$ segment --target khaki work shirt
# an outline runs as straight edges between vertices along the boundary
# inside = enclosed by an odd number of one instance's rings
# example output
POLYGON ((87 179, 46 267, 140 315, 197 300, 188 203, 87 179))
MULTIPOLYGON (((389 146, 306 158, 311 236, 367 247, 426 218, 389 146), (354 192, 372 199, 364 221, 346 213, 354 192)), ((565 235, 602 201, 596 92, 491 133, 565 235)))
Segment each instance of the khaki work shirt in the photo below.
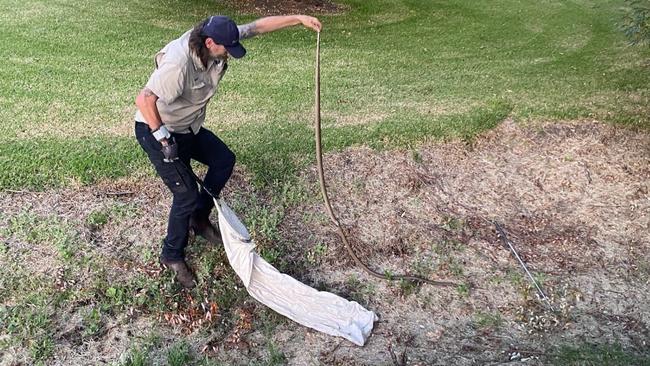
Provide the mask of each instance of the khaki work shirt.
MULTIPOLYGON (((206 105, 217 91, 219 83, 227 68, 225 61, 210 60, 206 69, 200 60, 189 48, 189 42, 190 30, 177 39, 169 43, 155 55, 156 70, 151 75, 146 85, 158 97, 157 106, 162 122, 170 132, 187 133, 192 132, 197 135, 205 120, 206 105)), ((137 110, 135 117, 135 121, 146 122, 141 112, 137 110)))

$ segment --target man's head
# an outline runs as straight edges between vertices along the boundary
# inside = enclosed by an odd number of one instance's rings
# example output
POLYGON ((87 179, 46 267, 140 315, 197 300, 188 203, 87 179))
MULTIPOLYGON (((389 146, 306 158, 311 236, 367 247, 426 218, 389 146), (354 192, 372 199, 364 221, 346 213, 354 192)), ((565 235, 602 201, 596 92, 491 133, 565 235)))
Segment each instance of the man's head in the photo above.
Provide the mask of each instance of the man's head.
POLYGON ((229 53, 235 58, 242 58, 246 53, 246 49, 239 43, 239 33, 238 28, 235 22, 226 16, 212 16, 204 22, 200 32, 201 36, 205 37, 205 45, 208 49, 211 57, 216 58, 225 59, 229 53))

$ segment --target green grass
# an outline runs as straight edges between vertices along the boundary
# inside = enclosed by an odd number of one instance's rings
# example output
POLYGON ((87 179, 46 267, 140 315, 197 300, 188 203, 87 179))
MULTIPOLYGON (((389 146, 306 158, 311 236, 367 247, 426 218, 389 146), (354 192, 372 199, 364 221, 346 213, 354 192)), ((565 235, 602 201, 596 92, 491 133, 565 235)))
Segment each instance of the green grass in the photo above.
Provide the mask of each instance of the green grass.
POLYGON ((120 203, 118 202, 107 207, 103 207, 93 211, 86 217, 86 225, 93 230, 100 230, 113 220, 117 220, 120 221, 126 219, 132 219, 136 217, 136 209, 133 203, 120 203))
MULTIPOLYGON (((233 325, 231 312, 242 304, 248 295, 233 270, 216 269, 217 265, 227 263, 223 247, 194 243, 189 250, 191 258, 195 258, 200 287, 191 292, 184 292, 178 283, 172 281, 173 274, 168 270, 159 275, 142 273, 130 267, 139 263, 124 252, 120 259, 108 257, 94 244, 87 242, 81 232, 87 224, 97 225, 98 229, 109 220, 127 219, 133 213, 129 205, 118 204, 93 212, 75 227, 70 222, 51 216, 41 216, 28 211, 3 216, 0 222, 0 237, 13 244, 0 252, 0 350, 15 347, 25 352, 30 364, 49 363, 65 329, 69 328, 71 321, 78 324, 69 336, 82 343, 100 339, 108 332, 111 322, 124 322, 122 315, 133 312, 157 319, 167 313, 187 313, 201 309, 201 304, 218 304, 218 314, 214 314, 217 322, 204 324, 205 330, 225 335, 233 325), (32 263, 30 259, 41 256, 49 259, 43 263, 32 263), (191 296, 196 300, 188 304, 186 296, 191 296), (124 271, 130 271, 129 277, 120 276, 124 271)), ((166 350, 137 347, 124 356, 123 365, 148 364, 153 352, 159 356, 163 354, 169 365, 196 364, 196 354, 188 343, 178 343, 166 350)))
POLYGON ((377 290, 375 284, 370 281, 363 281, 359 279, 356 275, 351 275, 342 285, 344 293, 340 294, 352 301, 356 301, 366 307, 373 299, 377 294, 377 290))
POLYGON ((190 353, 189 346, 186 342, 182 341, 175 344, 168 350, 167 355, 167 364, 170 366, 184 366, 189 364, 194 359, 190 353))
MULTIPOLYGON (((408 0, 346 1, 351 11, 341 15, 320 17, 325 27, 322 36, 322 104, 324 145, 326 152, 361 144, 377 149, 401 148, 410 150, 430 140, 459 139, 468 141, 511 115, 518 121, 592 117, 637 128, 650 128, 648 49, 628 47, 617 25, 622 16, 623 0, 523 2, 512 0, 497 2, 408 0)), ((74 1, 0 0, 0 117, 4 133, 0 143, 0 189, 41 189, 154 172, 132 135, 134 98, 150 76, 153 53, 209 14, 230 12, 219 3, 194 0, 152 2, 126 0, 117 5, 96 0, 74 1)), ((70 316, 79 314, 81 342, 101 339, 112 319, 133 309, 152 317, 170 311, 184 312, 204 302, 218 303, 221 321, 208 327, 213 336, 221 339, 233 326, 233 312, 248 296, 233 273, 219 268, 225 260, 223 250, 199 244, 190 248, 200 286, 191 293, 197 304, 188 305, 169 271, 157 277, 135 272, 130 278, 115 278, 116 264, 107 262, 71 223, 55 217, 38 217, 27 210, 8 219, 0 235, 8 240, 0 242, 0 348, 16 346, 28 352, 29 362, 47 364, 57 347, 53 340, 70 316), (60 289, 52 280, 53 273, 32 273, 7 248, 10 240, 31 248, 53 248, 53 265, 62 267, 71 289, 60 289)), ((310 198, 292 183, 298 169, 314 162, 312 117, 314 33, 296 28, 245 41, 249 56, 233 63, 209 109, 207 125, 228 143, 257 182, 279 193, 270 198, 234 192, 233 208, 244 215, 262 255, 282 271, 300 275, 304 261, 318 263, 329 249, 322 243, 295 254, 294 244, 282 240, 278 227, 286 208, 310 198)), ((193 343, 151 344, 135 342, 121 361, 125 365, 149 365, 161 358, 166 365, 208 363, 193 343)), ((649 362, 615 346, 563 347, 555 356, 559 364, 641 364, 649 362)), ((440 261, 422 257, 416 272, 425 274, 444 263, 455 277, 463 277, 463 266, 453 255, 465 247, 451 238, 435 245, 440 261)), ((271 338, 276 326, 288 320, 266 309, 259 318, 268 341, 259 345, 268 351, 258 364, 284 364, 288 359, 271 338)), ((90 212, 82 224, 97 232, 114 221, 137 217, 130 206, 117 204, 90 212)), ((353 278, 343 285, 352 299, 368 305, 378 296, 375 286, 353 278)), ((499 314, 479 314, 474 321, 481 328, 496 328, 503 322, 499 314)), ((451 217, 442 224, 452 233, 463 229, 463 222, 451 217)), ((404 281, 395 284, 405 296, 419 290, 404 281)), ((516 270, 506 278, 516 286, 526 282, 516 270)), ((468 298, 470 285, 462 283, 456 292, 468 298)), ((143 262, 154 261, 157 254, 145 249, 143 262)), ((240 24, 254 19, 249 15, 235 15, 240 24)), ((413 160, 420 163, 423 158, 414 152, 413 160)))
POLYGON ((62 260, 69 262, 75 255, 78 250, 79 244, 79 240, 75 233, 71 230, 71 225, 55 217, 42 218, 28 212, 22 212, 16 216, 11 217, 8 228, 2 230, 2 234, 9 236, 14 236, 22 240, 31 245, 38 244, 45 244, 56 249, 57 253, 62 260))
POLYGON ((276 366, 285 365, 289 362, 283 352, 276 347, 271 341, 268 346, 269 357, 263 365, 272 366, 276 366))
POLYGON ((497 312, 495 313, 489 313, 478 311, 474 316, 474 323, 477 327, 482 328, 497 328, 502 325, 503 321, 501 314, 497 312))
POLYGON ((650 365, 650 356, 647 354, 639 354, 633 351, 624 349, 620 344, 589 344, 588 343, 575 346, 562 346, 552 354, 551 358, 552 364, 556 365, 571 366, 613 366, 650 365))
MULTIPOLYGON (((622 18, 622 0, 521 2, 513 0, 491 3, 463 0, 445 1, 347 0, 351 11, 342 15, 320 17, 324 24, 322 39, 322 103, 325 150, 363 144, 378 148, 409 147, 430 139, 457 138, 468 139, 511 115, 518 119, 571 119, 589 117, 648 128, 649 49, 629 47, 617 26, 622 18)), ((131 135, 134 98, 152 71, 152 54, 210 13, 230 13, 240 23, 254 19, 249 15, 237 15, 217 3, 194 0, 151 2, 128 0, 119 5, 95 0, 80 2, 57 0, 48 2, 4 0, 0 3, 0 114, 5 136, 0 143, 0 189, 38 189, 78 182, 83 184, 132 174, 143 169, 152 172, 145 157, 131 135)), ((207 124, 233 148, 240 164, 249 167, 258 184, 291 180, 298 169, 313 161, 312 112, 314 33, 295 28, 245 41, 248 57, 233 62, 208 113, 207 124)))
POLYGON ((56 315, 55 306, 61 300, 47 288, 38 288, 39 291, 30 291, 26 290, 34 283, 24 283, 29 281, 22 282, 24 296, 18 304, 12 305, 0 304, 0 326, 3 330, 0 334, 9 335, 0 341, 0 348, 4 349, 9 346, 16 345, 22 346, 29 351, 31 359, 37 362, 48 359, 54 350, 53 336, 54 332, 54 319, 56 315))
POLYGON ((121 366, 145 366, 149 365, 149 360, 148 355, 145 351, 140 348, 133 348, 125 358, 125 359, 121 366))

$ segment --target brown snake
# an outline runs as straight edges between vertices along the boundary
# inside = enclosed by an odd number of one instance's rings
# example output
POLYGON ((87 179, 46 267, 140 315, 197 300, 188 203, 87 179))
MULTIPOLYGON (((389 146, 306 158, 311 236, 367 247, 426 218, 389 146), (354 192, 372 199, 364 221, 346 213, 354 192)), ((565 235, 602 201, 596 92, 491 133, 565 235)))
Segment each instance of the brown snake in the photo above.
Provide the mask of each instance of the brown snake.
POLYGON ((343 242, 348 253, 357 265, 363 268, 366 272, 375 277, 386 280, 403 280, 426 283, 436 286, 459 286, 451 282, 431 280, 417 276, 405 275, 385 275, 370 268, 359 259, 352 249, 343 229, 333 211, 330 203, 325 185, 324 171, 322 159, 321 123, 320 102, 320 31, 317 35, 315 77, 315 132, 316 152, 317 166, 321 190, 327 212, 334 225, 337 227, 338 234, 343 242))

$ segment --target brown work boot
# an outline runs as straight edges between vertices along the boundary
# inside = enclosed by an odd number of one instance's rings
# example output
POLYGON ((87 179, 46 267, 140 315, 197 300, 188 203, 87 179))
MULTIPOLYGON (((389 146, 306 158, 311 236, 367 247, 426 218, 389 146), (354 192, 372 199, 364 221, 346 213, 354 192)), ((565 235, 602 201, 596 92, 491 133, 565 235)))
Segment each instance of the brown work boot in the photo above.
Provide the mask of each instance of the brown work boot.
POLYGON ((192 215, 190 218, 190 222, 189 226, 194 232, 194 234, 200 236, 206 240, 211 243, 216 244, 221 242, 221 238, 220 234, 219 229, 214 226, 207 217, 201 217, 197 215, 192 215))
POLYGON ((194 288, 196 285, 194 276, 184 260, 173 261, 165 259, 161 256, 159 259, 160 263, 166 267, 171 268, 175 273, 177 279, 183 287, 188 288, 194 288))

